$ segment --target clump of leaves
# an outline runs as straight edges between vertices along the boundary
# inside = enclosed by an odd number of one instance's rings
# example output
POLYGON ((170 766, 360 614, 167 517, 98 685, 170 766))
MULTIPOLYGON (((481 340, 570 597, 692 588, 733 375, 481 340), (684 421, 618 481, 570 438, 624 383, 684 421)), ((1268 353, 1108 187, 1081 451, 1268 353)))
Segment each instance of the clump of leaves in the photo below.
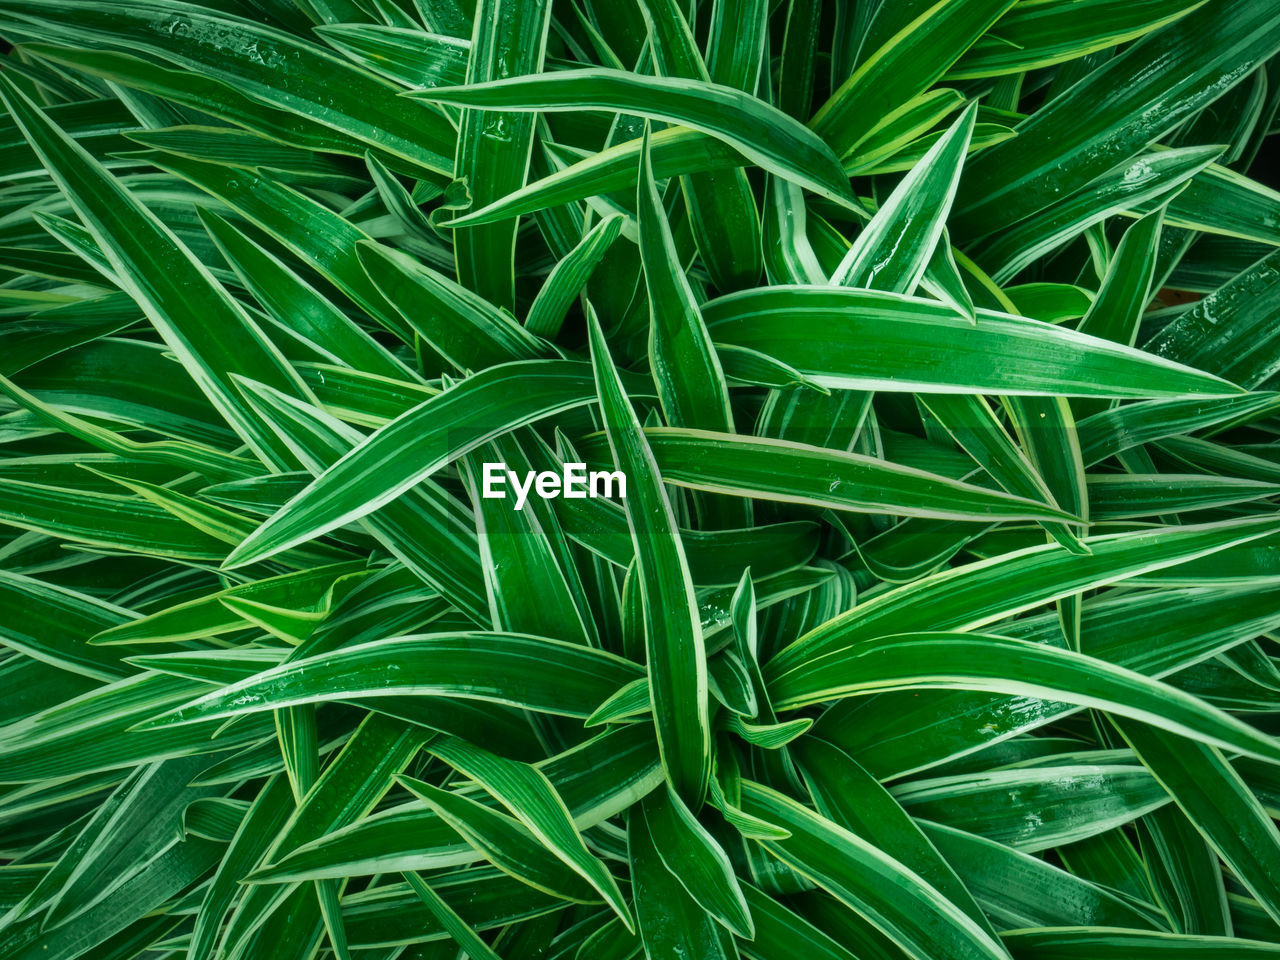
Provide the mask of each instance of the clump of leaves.
POLYGON ((1278 639, 1280 628, 1280 195, 1250 176, 1280 106, 1280 13, 1273 0, 848 0, 565 0, 1 0, 0 144, 0 955, 10 960, 402 958, 1044 960, 1280 957, 1278 639), (558 473, 568 463, 626 475, 626 497, 501 500, 482 496, 484 464, 558 473))

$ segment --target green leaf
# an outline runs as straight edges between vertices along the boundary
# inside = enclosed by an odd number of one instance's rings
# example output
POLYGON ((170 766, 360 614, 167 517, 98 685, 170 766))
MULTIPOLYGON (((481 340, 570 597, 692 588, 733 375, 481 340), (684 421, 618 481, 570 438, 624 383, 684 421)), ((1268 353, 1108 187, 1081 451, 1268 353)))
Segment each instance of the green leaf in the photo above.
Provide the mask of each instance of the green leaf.
POLYGON ((1204 5, 1170 25, 1140 39, 1016 127, 1019 136, 984 153, 968 166, 951 226, 960 237, 978 236, 1043 209, 1056 198, 1074 191, 1129 158, 1184 119, 1213 102, 1256 65, 1280 49, 1280 28, 1264 0, 1228 0, 1204 5))
POLYGON ((586 364, 572 361, 534 361, 489 368, 428 399, 381 428, 321 473, 316 480, 244 541, 228 556, 227 566, 241 566, 267 557, 374 512, 442 467, 494 437, 546 416, 591 402, 594 398, 586 364))
POLYGON ((1280 915, 1280 900, 1275 879, 1280 871, 1280 833, 1253 793, 1216 748, 1202 743, 1188 744, 1162 730, 1137 726, 1119 719, 1121 733, 1213 849, 1273 919, 1280 915))
POLYGON ((114 272, 211 402, 258 455, 277 465, 290 460, 261 422, 239 400, 229 379, 232 372, 252 376, 288 392, 308 396, 304 386, 251 320, 188 249, 113 176, 53 124, 7 78, 0 82, 0 95, 39 156, 103 252, 114 272))
MULTIPOLYGON (((601 701, 621 685, 635 679, 638 667, 602 651, 548 639, 494 632, 425 635, 375 641, 285 663, 211 693, 157 718, 153 726, 193 723, 203 719, 331 700, 405 695, 458 697, 499 703, 566 716, 588 716, 601 701), (390 658, 396 670, 384 669, 390 658)), ((168 662, 167 655, 144 659, 159 665, 168 662)))
POLYGON ((1066 960, 1084 955, 1100 960, 1156 960, 1173 955, 1188 960, 1212 960, 1226 950, 1240 960, 1262 960, 1280 955, 1280 948, 1273 944, 1230 938, 1179 935, 1157 932, 1141 932, 1089 926, 1015 932, 1005 935, 1005 941, 1015 956, 1029 960, 1066 960))
POLYGON ((636 908, 638 932, 648 955, 703 957, 709 960, 733 960, 738 953, 732 935, 690 896, 681 878, 671 872, 661 859, 656 840, 651 833, 645 816, 638 809, 629 819, 627 834, 627 856, 630 864, 632 888, 636 908))
POLYGON ((1166 201, 1180 187, 1220 156, 1220 148, 1211 146, 1163 151, 1134 158, 1130 163, 1108 172, 1063 199, 1054 202, 984 243, 981 262, 989 267, 992 278, 1002 283, 1012 279, 1025 267, 1114 214, 1153 200, 1166 201))
POLYGON ((234 586, 201 598, 190 600, 93 634, 90 642, 97 645, 131 644, 183 640, 212 636, 246 626, 244 621, 221 602, 226 598, 241 598, 280 607, 304 608, 321 600, 338 578, 363 569, 359 562, 324 566, 234 586))
MULTIPOLYGON (((460 122, 453 175, 465 181, 473 204, 482 206, 524 186, 533 141, 534 117, 520 114, 464 110, 460 122)), ((549 0, 482 0, 476 4, 470 55, 467 62, 466 81, 469 87, 489 81, 541 72, 553 6, 549 0)), ((470 290, 501 308, 514 309, 516 222, 505 222, 468 227, 453 234, 458 281, 470 290)))
POLYGON ((1239 390, 1215 376, 1052 325, 978 309, 976 325, 957 315, 950 306, 933 301, 886 293, 813 286, 782 286, 724 296, 703 306, 703 316, 714 341, 756 349, 798 369, 815 382, 831 389, 1154 398, 1229 395, 1239 390), (991 364, 994 356, 1008 359, 1008 367, 991 364))
POLYGON ((884 593, 808 633, 787 647, 765 667, 766 681, 773 685, 806 661, 856 647, 859 642, 896 633, 917 624, 935 629, 974 629, 1054 599, 1209 554, 1274 533, 1276 521, 1267 517, 1091 537, 1085 541, 1092 554, 1079 556, 1057 545, 1033 547, 947 570, 884 593))
POLYGON ((425 33, 419 29, 360 23, 322 23, 314 28, 315 33, 355 63, 396 82, 412 87, 426 87, 464 83, 470 51, 470 41, 436 33, 425 33))
POLYGON ((615 465, 630 482, 625 507, 635 551, 637 579, 645 607, 644 638, 650 688, 650 702, 658 729, 658 742, 669 782, 697 807, 704 796, 710 774, 711 758, 706 649, 692 581, 670 502, 662 486, 661 476, 595 318, 589 314, 592 357, 601 409, 615 465))
POLYGON ((978 2, 938 1, 927 7, 922 3, 903 8, 901 29, 873 51, 868 46, 866 59, 852 75, 845 79, 809 122, 814 131, 829 143, 838 156, 845 157, 863 144, 883 117, 906 106, 924 91, 1013 5, 1013 0, 982 0, 978 2))
POLYGON ((754 939, 754 930, 750 910, 727 855, 675 793, 655 791, 642 803, 641 814, 653 846, 666 869, 681 883, 688 895, 730 932, 744 939, 754 939))
POLYGON ((648 77, 611 69, 591 68, 565 71, 528 78, 514 77, 462 87, 437 88, 412 95, 418 98, 486 110, 525 111, 603 110, 623 111, 696 129, 723 141, 766 170, 844 205, 853 203, 846 178, 829 147, 800 123, 766 104, 735 89, 701 80, 648 77))
POLYGON ((1069 0, 1041 0, 1041 2, 1016 4, 984 37, 980 38, 947 73, 948 79, 970 79, 1006 75, 1050 66, 1133 40, 1145 34, 1159 29, 1201 5, 1204 0, 1179 0, 1171 4, 1163 0, 1141 0, 1119 6, 1100 0, 1088 0, 1083 4, 1069 0))
POLYGON ((597 895, 581 876, 553 853, 520 820, 492 810, 474 800, 409 777, 399 777, 399 783, 427 803, 440 819, 460 835, 480 854, 504 872, 537 889, 556 897, 584 902, 594 900, 597 895))
POLYGON ((787 710, 839 697, 892 689, 978 689, 1033 696, 1101 709, 1150 724, 1168 732, 1280 763, 1280 748, 1269 737, 1204 702, 1137 673, 1082 654, 1010 638, 958 633, 924 633, 888 636, 878 641, 868 641, 810 662, 770 685, 771 698, 778 709, 787 710))
MULTIPOLYGON (((721 364, 703 323, 694 294, 681 264, 654 180, 647 146, 642 155, 637 200, 639 215, 639 246, 649 303, 650 318, 648 348, 650 367, 665 418, 670 425, 732 432, 733 416, 721 364)), ((750 514, 738 504, 701 498, 698 504, 706 525, 714 527, 739 527, 750 514)))
POLYGON ((630 932, 634 932, 633 920, 617 885, 602 862, 588 852, 566 806, 545 774, 530 765, 507 759, 456 738, 436 739, 427 749, 464 775, 474 780, 504 806, 551 852, 595 888, 618 915, 630 932))
POLYGON ((1145 769, 1135 764, 1111 763, 1074 763, 1069 765, 1006 769, 912 781, 894 789, 894 794, 913 817, 965 830, 1021 850, 1034 852, 1084 839, 1132 821, 1168 802, 1168 797, 1145 769))
POLYGON ((832 285, 913 294, 922 279, 943 233, 973 129, 977 108, 973 103, 901 181, 855 240, 831 278, 832 285))
POLYGON ((430 885, 415 872, 409 871, 403 875, 410 886, 450 935, 472 960, 500 960, 497 955, 430 885))
POLYGON ((303 115, 339 133, 350 145, 349 152, 359 156, 365 143, 402 163, 439 177, 450 174, 454 137, 444 116, 398 97, 396 89, 318 45, 252 21, 184 3, 150 0, 127 8, 105 7, 89 2, 73 2, 55 12, 38 3, 15 3, 5 10, 10 22, 43 38, 94 46, 109 42, 132 52, 145 51, 191 73, 207 76, 277 110, 303 115), (234 46, 226 42, 227 35, 241 38, 234 46), (288 80, 280 71, 288 63, 288 80))
MULTIPOLYGON (((1013 929, 1036 927, 1089 925, 1143 929, 1154 927, 1151 920, 1114 893, 1038 858, 985 838, 936 823, 923 823, 924 833, 953 867, 977 900, 995 919, 1013 929)), ((1169 808, 1164 806, 1154 816, 1169 808)))
POLYGON ((1272 341, 1264 319, 1273 313, 1280 298, 1280 251, 1256 263, 1171 323, 1145 344, 1143 348, 1159 355, 1195 363, 1207 370, 1231 375, 1243 385, 1252 388, 1268 384, 1280 370, 1280 352, 1272 341))
POLYGON ((1001 944, 921 877, 889 855, 840 826, 770 788, 744 780, 743 807, 746 812, 779 824, 793 834, 787 840, 755 840, 769 853, 828 891, 886 935, 897 947, 916 960, 941 960, 964 957, 1007 957, 1001 944))
POLYGON ((1071 515, 1048 505, 992 491, 876 458, 783 440, 748 438, 700 430, 651 427, 643 432, 664 480, 681 486, 727 494, 862 512, 890 511, 896 514, 974 520, 1001 517, 1021 519, 1071 519, 1071 515))
POLYGON ((508 361, 533 359, 546 353, 541 343, 522 328, 509 316, 471 291, 459 285, 404 253, 370 242, 359 242, 356 248, 361 263, 376 288, 400 312, 405 322, 461 371, 483 368, 508 361))
POLYGON ((573 301, 578 297, 592 274, 622 230, 624 217, 612 215, 604 218, 586 233, 572 251, 559 260, 543 284, 529 309, 525 324, 527 330, 536 336, 554 339, 559 332, 573 301))
MULTIPOLYGON (((636 190, 639 159, 643 150, 643 138, 636 137, 580 159, 574 163, 480 208, 441 223, 441 227, 458 227, 495 221, 537 211, 588 197, 636 190)), ((650 155, 655 178, 662 179, 681 174, 723 169, 747 164, 749 160, 734 147, 697 130, 681 126, 651 132, 650 155)))

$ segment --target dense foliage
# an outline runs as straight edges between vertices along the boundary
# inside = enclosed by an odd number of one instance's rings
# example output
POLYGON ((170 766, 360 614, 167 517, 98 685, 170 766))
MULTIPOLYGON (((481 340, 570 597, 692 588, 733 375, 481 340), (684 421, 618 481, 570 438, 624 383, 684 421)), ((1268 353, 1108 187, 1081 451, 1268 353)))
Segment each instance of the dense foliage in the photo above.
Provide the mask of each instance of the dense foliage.
POLYGON ((0 0, 0 490, 0 958, 74 959, 659 960, 1238 960, 1280 956, 1280 392, 1280 195, 1259 180, 1280 100, 1280 5, 1265 0, 0 0), (626 476, 626 497, 484 498, 485 463, 523 475, 576 465, 626 476))

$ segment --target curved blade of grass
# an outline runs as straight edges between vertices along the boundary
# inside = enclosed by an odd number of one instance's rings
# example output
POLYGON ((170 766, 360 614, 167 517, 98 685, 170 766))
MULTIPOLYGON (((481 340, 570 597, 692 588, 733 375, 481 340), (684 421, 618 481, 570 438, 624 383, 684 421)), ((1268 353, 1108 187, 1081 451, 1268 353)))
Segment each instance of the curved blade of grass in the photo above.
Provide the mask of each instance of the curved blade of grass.
POLYGON ((773 856, 827 890, 889 938, 894 945, 916 960, 939 960, 1008 957, 1001 944, 935 889, 931 884, 885 852, 793 800, 763 785, 742 781, 743 811, 791 831, 788 839, 755 841, 773 856))
POLYGON ((414 407, 386 425, 328 467, 316 480, 246 539, 227 558, 228 567, 244 565, 275 554, 293 544, 309 540, 377 510, 448 463, 493 438, 543 417, 592 402, 595 394, 587 365, 572 361, 531 361, 490 367, 414 407))
POLYGON ((226 555, 228 542, 189 525, 159 506, 136 498, 47 486, 21 481, 0 479, 0 521, 22 529, 33 530, 58 538, 114 550, 192 560, 218 560, 226 555))
POLYGON ((924 633, 891 636, 810 661, 769 688, 776 709, 789 710, 835 698, 892 689, 975 689, 1037 697, 1091 707, 1128 717, 1177 735, 1280 763, 1280 747, 1269 737, 1206 702, 1159 681, 1093 657, 1037 643, 986 634, 924 633))
POLYGON ((857 237, 829 281, 834 285, 912 294, 922 279, 943 233, 972 132, 978 106, 974 102, 952 125, 945 134, 901 181, 857 237))
POLYGON ((1216 853, 1273 919, 1280 918, 1280 831, 1252 792, 1215 746, 1188 742, 1156 727, 1139 726, 1118 718, 1116 723, 1125 738, 1216 853))
POLYGON ((97 681, 108 681, 127 676, 133 672, 121 658, 130 651, 98 650, 84 644, 84 638, 127 624, 132 614, 126 609, 93 597, 23 574, 0 569, 0 641, 5 647, 67 672, 78 674, 97 681))
POLYGON ((979 309, 975 325, 944 303, 889 293, 814 286, 782 286, 731 294, 706 303, 701 311, 714 340, 759 350, 798 369, 818 383, 833 389, 1034 395, 1144 397, 1229 395, 1240 391, 1217 377, 1144 353, 1044 323, 979 309))
MULTIPOLYGON (((1091 519, 1091 506, 1073 411, 1066 399, 1059 397, 1005 397, 1002 402, 1022 446, 1050 491, 1054 501, 1086 522, 1078 530, 1085 532, 1091 519)), ((1073 649, 1080 649, 1081 596, 1077 595, 1059 598, 1057 605, 1063 631, 1073 649)), ((1088 548, 1077 539, 1074 543, 1053 537, 1077 552, 1087 552, 1088 548)))
MULTIPOLYGON (((420 804, 396 806, 310 843, 255 872, 250 882, 271 883, 375 874, 392 870, 432 870, 471 863, 476 857, 457 842, 450 828, 420 804)), ((572 813, 578 830, 586 830, 626 809, 662 783, 663 777, 651 728, 637 725, 614 730, 537 764, 572 813)), ((462 786, 457 793, 492 807, 493 802, 478 787, 462 786)))
POLYGON ((1252 393, 1235 397, 1203 400, 1156 400, 1124 405, 1090 416, 1078 424, 1083 463, 1089 467, 1131 447, 1165 438, 1213 428, 1222 429, 1234 423, 1247 423, 1256 418, 1263 419, 1280 405, 1280 393, 1252 393))
POLYGON ((96 645, 134 644, 202 638, 244 627, 244 621, 221 604, 222 599, 232 597, 250 599, 280 607, 304 607, 321 599, 337 578, 365 569, 362 562, 319 567, 273 577, 231 587, 196 599, 188 600, 92 635, 90 642, 96 645))
MULTIPOLYGON (((239 127, 265 138, 273 145, 287 144, 296 150, 319 150, 350 153, 355 151, 350 142, 339 133, 301 114, 273 107, 248 97, 233 85, 209 75, 165 66, 124 52, 70 45, 72 38, 68 36, 65 43, 24 42, 21 47, 36 57, 118 85, 139 95, 162 98, 239 125, 217 129, 236 131, 239 127)), ((127 130, 121 152, 130 149, 129 142, 146 143, 146 139, 135 139, 142 131, 127 130)), ((213 150, 213 155, 199 154, 203 159, 213 159, 218 153, 213 150)), ((158 139, 158 145, 171 138, 162 134, 158 139)), ((148 139, 153 130, 141 135, 148 139)))
POLYGON ((1144 344, 1144 348, 1159 355, 1196 362, 1208 370, 1228 372, 1249 388, 1271 385, 1280 369, 1280 346, 1266 322, 1280 304, 1280 250, 1254 264, 1177 318, 1144 344))
POLYGON ((488 945, 449 905, 434 889, 415 872, 409 870, 403 874, 409 885, 454 940, 472 960, 502 960, 488 945))
POLYGON ((277 775, 259 790, 217 867, 196 914, 186 960, 207 960, 213 953, 224 917, 239 891, 239 880, 265 853, 269 845, 283 826, 292 808, 289 798, 287 777, 277 775))
POLYGON ((411 95, 421 99, 486 110, 531 111, 600 110, 619 111, 691 127, 723 141, 763 168, 845 206, 853 202, 848 182, 828 146, 798 122, 770 106, 735 89, 703 81, 642 76, 609 69, 591 68, 561 71, 529 78, 510 78, 463 87, 436 88, 411 95))
MULTIPOLYGON (((1064 704, 1024 697, 1008 697, 959 692, 922 697, 912 691, 844 701, 825 712, 816 732, 854 755, 879 778, 885 779, 969 754, 1029 730, 1040 728, 1080 709, 1064 704)), ((1197 587, 1179 591, 1149 590, 1084 603, 1082 611, 1081 643, 1086 654, 1161 679, 1186 667, 1208 660, 1263 632, 1274 629, 1280 618, 1275 610, 1274 587, 1264 589, 1197 587)), ((1060 647, 1066 644, 1056 614, 1046 614, 1008 624, 1010 634, 1060 647)))
POLYGON ((824 623, 782 650, 765 668, 766 682, 781 684, 785 675, 816 658, 853 648, 861 641, 900 632, 907 627, 935 630, 973 629, 1061 597, 1210 554, 1280 531, 1280 520, 1264 517, 1091 537, 1084 541, 1092 553, 1087 556, 1074 555, 1058 545, 1036 546, 947 570, 878 595, 851 611, 824 623))
POLYGON ((1273 482, 1262 482, 1229 477, 1217 477, 1200 474, 1119 474, 1089 477, 1088 494, 1091 508, 1098 518, 1119 519, 1155 516, 1253 501, 1280 495, 1280 486, 1273 482))
POLYGON ((494 632, 490 633, 448 633, 375 641, 289 662, 218 690, 158 717, 147 726, 160 727, 314 702, 399 695, 446 696, 483 700, 567 716, 588 716, 612 691, 636 678, 638 667, 602 651, 543 638, 494 632))
POLYGON ((1228 936, 1232 934, 1232 923, 1222 870, 1216 855, 1182 811, 1174 805, 1166 805, 1143 818, 1138 827, 1139 843, 1151 877, 1151 885, 1174 931, 1181 933, 1228 936))
POLYGON ((197 724, 180 731, 137 731, 130 729, 135 723, 188 699, 205 686, 185 679, 154 674, 141 674, 110 683, 0 728, 0 783, 18 783, 82 775, 102 770, 118 769, 175 757, 211 753, 247 746, 271 735, 271 722, 265 718, 221 732, 219 723, 197 724))
POLYGON ((296 374, 216 280, 167 227, 128 192, 118 180, 46 118, 7 78, 0 80, 0 97, 112 266, 114 272, 215 407, 259 456, 275 466, 292 462, 287 453, 235 395, 229 379, 231 371, 252 376, 289 393, 309 396, 296 374))
POLYGON ((313 268, 381 324, 406 342, 412 342, 412 332, 399 312, 389 304, 369 278, 357 254, 357 243, 371 239, 365 231, 323 204, 261 171, 239 170, 175 154, 154 151, 147 156, 148 162, 189 182, 223 202, 313 268))
MULTIPOLYGON (((1045 482, 1003 427, 985 400, 979 396, 953 395, 924 395, 917 398, 941 424, 951 437, 1008 492, 1020 497, 1048 503, 1057 503, 1045 482)), ((1075 534, 1065 524, 1045 523, 1047 532, 1066 547, 1079 552, 1080 548, 1075 534)), ((1077 503, 1070 512, 1080 515, 1081 505, 1077 503)))
POLYGON ((619 917, 630 932, 634 932, 634 921, 618 886, 602 862, 588 852, 567 808, 547 776, 532 766, 507 759, 456 738, 441 738, 428 745, 428 751, 474 781, 501 803, 553 854, 595 888, 619 917))
POLYGON ((695 806, 700 805, 710 776, 711 750, 706 653, 697 602, 673 512, 656 465, 593 313, 589 311, 591 350, 600 405, 614 461, 630 483, 624 507, 635 548, 637 581, 645 604, 644 633, 652 709, 657 725, 659 746, 669 783, 695 806))

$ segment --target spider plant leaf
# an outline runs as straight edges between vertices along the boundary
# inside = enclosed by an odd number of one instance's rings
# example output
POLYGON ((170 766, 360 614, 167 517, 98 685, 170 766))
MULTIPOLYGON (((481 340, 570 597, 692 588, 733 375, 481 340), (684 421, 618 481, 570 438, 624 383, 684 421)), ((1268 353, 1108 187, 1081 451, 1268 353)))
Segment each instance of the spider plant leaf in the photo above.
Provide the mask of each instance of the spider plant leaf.
POLYGON ((968 165, 950 226, 960 239, 989 232, 998 224, 1019 220, 1044 208, 1130 158, 1182 120, 1216 100, 1248 70, 1280 49, 1280 28, 1263 1, 1233 0, 1228 4, 1205 4, 1162 29, 1144 36, 1017 127, 1018 136, 985 152, 968 165), (1137 63, 1156 65, 1152 70, 1134 73, 1137 63))
POLYGON ((37 38, 91 47, 113 44, 131 52, 146 52, 185 70, 212 78, 278 110, 299 114, 340 133, 358 156, 365 144, 402 163, 439 177, 450 174, 454 134, 443 115, 398 97, 396 88, 359 69, 312 41, 299 39, 282 30, 197 6, 152 0, 126 9, 78 2, 59 9, 56 16, 40 4, 14 4, 5 11, 12 24, 37 38), (220 38, 231 34, 242 38, 238 46, 229 47, 220 38), (280 70, 284 63, 290 63, 290 81, 283 81, 280 70))
POLYGON ((1163 730, 1136 725, 1122 718, 1116 722, 1122 734, 1220 858, 1273 919, 1280 911, 1274 879, 1280 867, 1280 837, 1272 820, 1238 774, 1215 747, 1202 743, 1189 744, 1163 730))
POLYGON ((866 643, 846 653, 828 655, 789 675, 787 683, 772 683, 769 693, 776 708, 783 711, 839 697, 892 689, 970 688, 1029 695, 1113 712, 1204 743, 1280 762, 1280 751, 1266 735, 1205 702, 1162 683, 1086 655, 1011 638, 953 633, 900 635, 866 643), (993 671, 977 661, 998 651, 1012 663, 1017 663, 1019 680, 1008 684, 989 678, 993 671))
POLYGON ((617 687, 636 678, 637 667, 605 652, 543 638, 493 632, 425 635, 374 641, 286 663, 227 686, 156 718, 155 726, 190 723, 209 717, 220 717, 306 703, 366 696, 451 696, 488 701, 567 716, 586 716, 617 687), (388 657, 395 657, 396 670, 385 670, 388 657), (561 658, 556 665, 545 659, 554 655, 561 658))
POLYGON ((118 180, 55 126, 7 79, 0 81, 0 93, 25 135, 101 248, 117 276, 213 404, 257 454, 274 464, 289 463, 288 455, 264 433, 264 425, 234 396, 229 377, 232 371, 252 376, 290 392, 307 395, 296 374, 270 345, 253 322, 173 233, 127 192, 118 180))
POLYGON ((644 635, 651 704, 658 730, 658 741, 670 784, 696 806, 702 801, 710 774, 711 754, 706 649, 696 597, 669 498, 662 486, 661 476, 598 325, 589 314, 592 356, 598 396, 614 461, 631 483, 624 506, 635 549, 637 579, 645 605, 644 635))
POLYGON ((775 841, 755 840, 770 854, 806 876, 866 918, 909 956, 917 958, 970 957, 1006 957, 1003 946, 921 877, 895 859, 844 828, 770 788, 745 780, 743 784, 743 807, 746 812, 777 823, 792 833, 789 838, 775 841))
POLYGON ((735 89, 701 80, 647 77, 603 68, 587 68, 525 78, 515 77, 462 87, 437 88, 412 95, 418 98, 472 108, 510 111, 619 110, 693 128, 723 141, 766 170, 842 204, 853 203, 847 181, 828 145, 798 122, 766 104, 735 89))
POLYGON ((887 293, 831 287, 782 286, 731 294, 704 304, 702 312, 713 340, 756 349, 800 370, 814 381, 832 389, 1042 395, 1140 397, 1229 395, 1239 391, 1216 376, 1055 326, 980 309, 974 325, 947 306, 934 301, 887 293), (1017 358, 1016 366, 994 370, 988 359, 995 354, 1017 358))
POLYGON ((858 236, 831 278, 831 284, 912 294, 922 279, 943 233, 978 108, 975 104, 967 108, 938 142, 899 184, 858 236))

